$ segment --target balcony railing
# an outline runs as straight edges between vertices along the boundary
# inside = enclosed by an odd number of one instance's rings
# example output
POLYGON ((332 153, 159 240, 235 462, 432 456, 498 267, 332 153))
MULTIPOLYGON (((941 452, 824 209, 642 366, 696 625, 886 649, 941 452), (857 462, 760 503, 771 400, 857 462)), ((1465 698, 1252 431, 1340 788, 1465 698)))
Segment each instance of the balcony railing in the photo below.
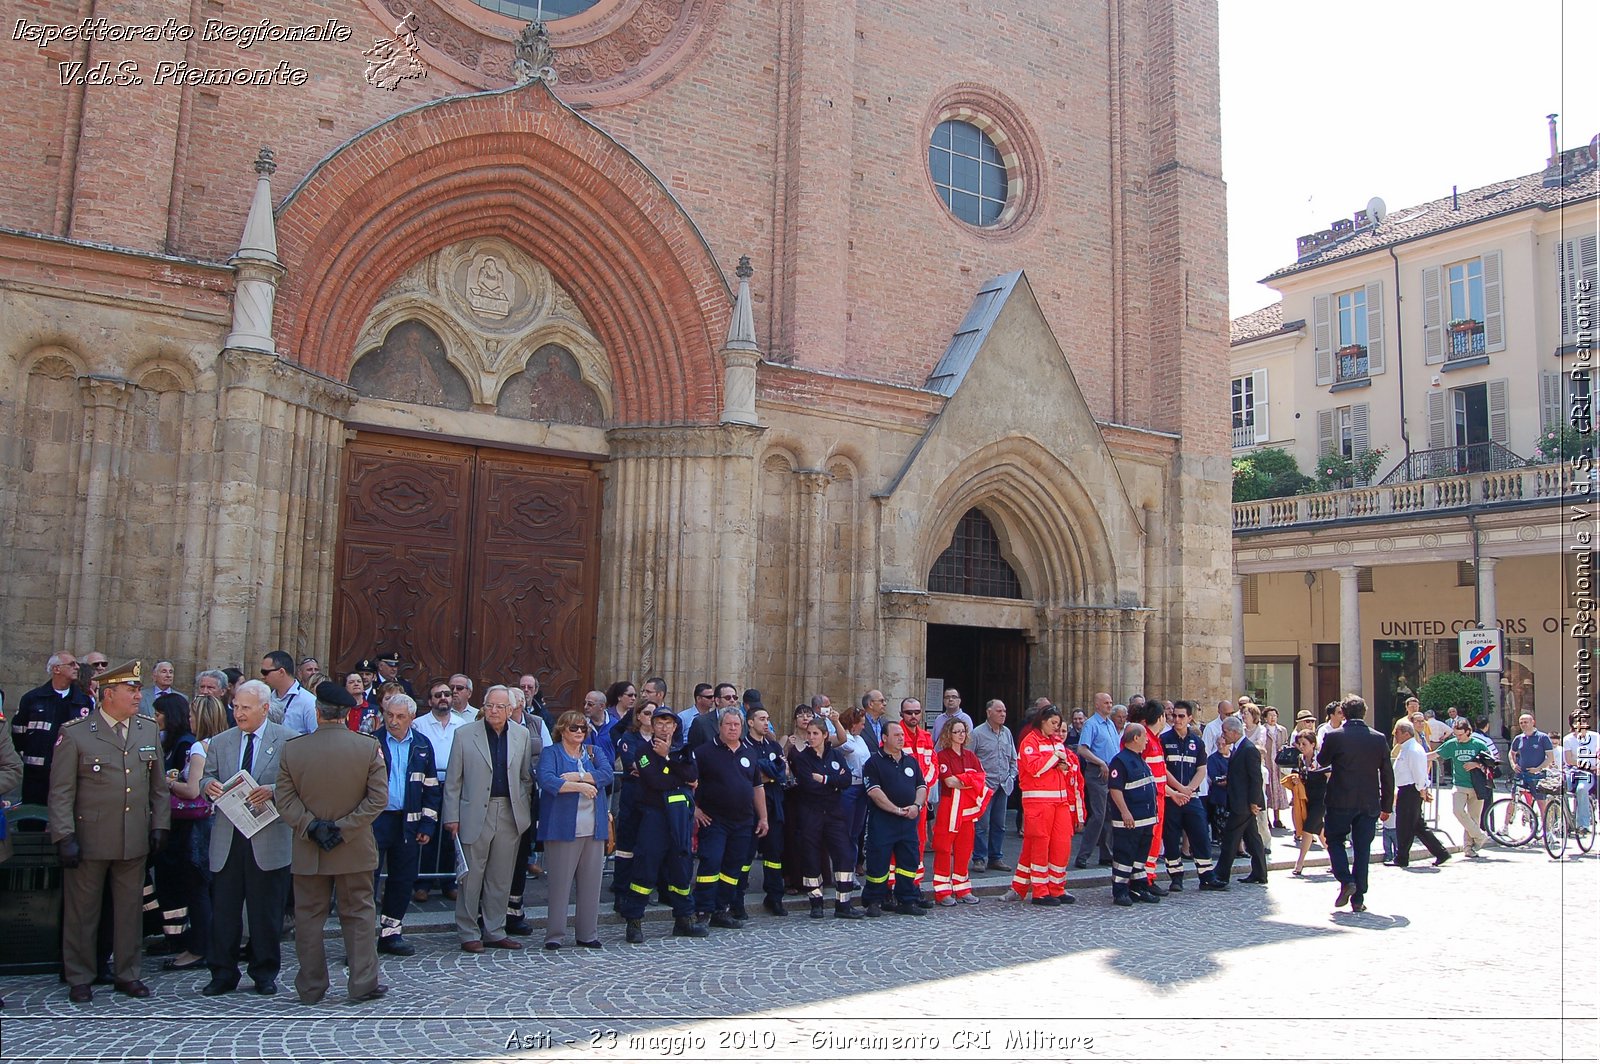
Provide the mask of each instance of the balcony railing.
POLYGON ((1335 360, 1335 384, 1359 380, 1366 380, 1369 376, 1369 360, 1366 345, 1346 345, 1337 350, 1335 360))
POLYGON ((1519 468, 1527 461, 1499 443, 1485 442, 1476 444, 1440 448, 1413 452, 1379 481, 1381 485, 1519 468))
POLYGON ((1446 360, 1452 361, 1486 355, 1486 343, 1483 322, 1469 321, 1447 326, 1446 360))
MULTIPOLYGON (((1549 464, 1374 486, 1233 504, 1233 526, 1234 532, 1330 523, 1349 519, 1391 516, 1421 516, 1433 511, 1471 506, 1493 506, 1548 499, 1553 504, 1566 494, 1577 494, 1567 465, 1549 464)), ((1587 482, 1582 491, 1594 490, 1587 482)))
POLYGON ((1249 424, 1242 426, 1235 426, 1232 431, 1233 435, 1232 447, 1236 449, 1254 446, 1256 442, 1256 433, 1253 424, 1249 424))

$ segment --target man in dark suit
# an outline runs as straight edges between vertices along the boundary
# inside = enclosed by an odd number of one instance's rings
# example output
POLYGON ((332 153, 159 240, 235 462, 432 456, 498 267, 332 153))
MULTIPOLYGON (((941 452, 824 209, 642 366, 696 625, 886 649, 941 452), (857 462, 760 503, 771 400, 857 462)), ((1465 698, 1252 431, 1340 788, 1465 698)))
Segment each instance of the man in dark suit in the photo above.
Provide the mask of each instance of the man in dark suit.
POLYGON ((1335 907, 1350 903, 1352 911, 1364 911, 1371 846, 1378 825, 1390 819, 1394 800, 1394 776, 1385 736, 1366 727, 1367 705, 1361 697, 1352 695, 1342 703, 1344 726, 1327 732, 1317 756, 1318 764, 1331 770, 1327 790, 1324 828, 1332 869, 1341 885, 1335 907), (1347 839, 1354 848, 1353 866, 1344 849, 1347 839))
POLYGON ((1267 867, 1264 843, 1260 836, 1256 820, 1264 800, 1262 765, 1259 749, 1244 736, 1243 722, 1237 714, 1223 719, 1223 737, 1232 747, 1226 782, 1228 818, 1215 875, 1218 882, 1226 885, 1230 877, 1232 861, 1242 839, 1251 863, 1251 873, 1240 882, 1266 885, 1267 867))
MULTIPOLYGON (((239 985, 238 956, 245 912, 249 919, 249 972, 258 994, 275 995, 281 965, 280 936, 282 917, 290 885, 291 829, 281 818, 261 828, 253 837, 246 838, 225 815, 218 814, 212 827, 208 864, 212 873, 213 907, 207 961, 212 979, 200 992, 211 997, 232 992, 239 985)), ((255 805, 274 801, 282 751, 295 732, 269 719, 271 689, 259 679, 238 684, 234 705, 236 726, 214 736, 207 746, 203 790, 214 801, 237 772, 248 771, 258 786, 248 797, 255 805)))

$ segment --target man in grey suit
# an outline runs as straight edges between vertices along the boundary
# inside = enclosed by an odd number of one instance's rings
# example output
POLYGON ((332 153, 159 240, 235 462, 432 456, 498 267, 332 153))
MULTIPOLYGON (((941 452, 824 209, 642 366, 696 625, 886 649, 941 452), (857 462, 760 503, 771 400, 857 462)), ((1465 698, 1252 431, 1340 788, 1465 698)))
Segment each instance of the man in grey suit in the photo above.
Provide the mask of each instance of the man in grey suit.
MULTIPOLYGON (((279 936, 290 880, 291 828, 280 818, 247 840, 226 817, 218 814, 212 829, 209 862, 213 877, 213 908, 207 962, 213 978, 200 992, 210 997, 231 992, 239 984, 238 958, 244 910, 247 906, 250 924, 248 970, 258 994, 275 995, 281 962, 279 936)), ((222 794, 222 784, 243 768, 260 784, 250 795, 251 802, 274 802, 282 749, 296 733, 268 719, 271 691, 261 680, 249 680, 238 686, 234 706, 236 726, 212 737, 207 748, 203 789, 212 800, 222 794)))
POLYGON ((442 815, 444 826, 463 846, 468 870, 456 901, 456 922, 463 952, 480 953, 486 948, 521 949, 523 944, 505 935, 506 908, 520 835, 529 828, 532 779, 530 732, 509 718, 512 702, 507 687, 495 686, 485 692, 482 719, 461 727, 451 748, 442 815), (485 926, 481 934, 478 925, 480 913, 485 926))
POLYGON ((156 698, 166 694, 179 694, 172 686, 175 678, 175 669, 170 661, 163 660, 157 662, 151 672, 152 685, 141 690, 139 714, 148 717, 154 718, 154 703, 156 698))

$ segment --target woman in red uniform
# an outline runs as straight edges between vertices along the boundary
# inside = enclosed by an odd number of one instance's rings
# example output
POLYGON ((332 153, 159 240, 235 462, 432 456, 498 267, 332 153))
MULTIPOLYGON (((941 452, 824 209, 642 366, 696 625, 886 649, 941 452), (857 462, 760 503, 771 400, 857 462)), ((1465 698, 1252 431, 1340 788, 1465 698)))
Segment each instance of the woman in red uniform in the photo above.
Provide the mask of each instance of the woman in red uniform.
POLYGON ((985 773, 976 755, 966 748, 969 735, 965 721, 953 720, 944 727, 937 745, 936 770, 941 787, 941 798, 936 812, 933 841, 934 859, 933 888, 937 905, 977 904, 979 899, 972 894, 969 873, 976 821, 986 808, 993 792, 986 786, 985 773))
POLYGON ((1079 760, 1065 745, 1060 710, 1053 706, 1043 709, 1019 742, 1018 774, 1021 791, 1024 841, 1012 884, 1014 890, 1025 899, 1032 893, 1032 903, 1049 907, 1077 901, 1064 887, 1071 856, 1071 839, 1076 826, 1084 817, 1084 784, 1079 760))

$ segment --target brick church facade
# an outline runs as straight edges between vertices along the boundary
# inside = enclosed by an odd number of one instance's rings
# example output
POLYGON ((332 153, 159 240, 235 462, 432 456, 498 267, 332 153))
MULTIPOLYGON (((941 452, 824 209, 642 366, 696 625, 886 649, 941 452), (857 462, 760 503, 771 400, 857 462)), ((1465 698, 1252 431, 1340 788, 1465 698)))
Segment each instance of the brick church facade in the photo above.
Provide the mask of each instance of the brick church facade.
POLYGON ((181 676, 283 647, 341 669, 381 648, 398 647, 418 679, 462 669, 483 681, 536 671, 562 707, 613 678, 664 675, 679 706, 697 679, 759 686, 775 709, 822 690, 844 701, 870 686, 921 696, 930 677, 963 686, 969 707, 990 696, 1081 704, 1097 689, 1220 697, 1230 681, 1225 239, 1214 0, 1021 0, 1012 4, 894 5, 851 0, 546 0, 547 50, 524 27, 538 0, 328 0, 302 5, 196 0, 183 18, 151 0, 97 2, 89 25, 75 4, 40 0, 0 47, 11 129, 0 159, 0 685, 32 687, 53 649, 175 660, 181 676))

